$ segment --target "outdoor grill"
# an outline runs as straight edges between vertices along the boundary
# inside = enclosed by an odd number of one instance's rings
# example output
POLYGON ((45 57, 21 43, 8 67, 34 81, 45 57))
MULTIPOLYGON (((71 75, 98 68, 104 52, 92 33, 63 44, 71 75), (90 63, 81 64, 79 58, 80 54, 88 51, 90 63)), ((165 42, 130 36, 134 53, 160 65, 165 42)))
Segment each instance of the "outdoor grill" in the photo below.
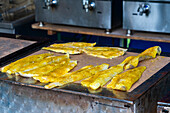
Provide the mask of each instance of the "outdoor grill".
POLYGON ((170 33, 170 17, 169 13, 170 7, 170 0, 124 0, 123 3, 123 28, 127 30, 129 30, 128 32, 130 33, 130 30, 140 31, 155 32, 166 33, 170 33))
MULTIPOLYGON (((80 81, 75 82, 64 86, 51 89, 45 89, 43 84, 38 82, 32 83, 34 82, 26 82, 29 78, 20 77, 13 79, 8 78, 8 75, 4 73, 0 73, 0 94, 1 104, 0 109, 4 111, 16 111, 25 112, 26 109, 29 112, 42 112, 47 113, 45 112, 52 113, 57 111, 60 112, 116 112, 114 113, 121 112, 135 112, 133 113, 140 112, 156 112, 158 98, 159 100, 162 96, 162 95, 166 94, 165 89, 168 88, 168 84, 170 76, 169 70, 170 68, 169 57, 157 56, 157 58, 141 62, 139 66, 146 66, 147 70, 143 74, 140 80, 134 84, 132 88, 127 92, 120 91, 114 90, 110 90, 105 87, 101 88, 96 91, 91 90, 85 87, 81 86, 80 81)), ((92 65, 97 65, 103 63, 108 63, 112 66, 117 64, 123 61, 127 57, 132 55, 136 55, 139 53, 128 51, 124 56, 110 60, 111 59, 103 59, 90 56, 85 54, 77 55, 70 55, 71 59, 79 61, 78 65, 73 71, 79 69, 84 66, 91 64, 92 65)), ((49 51, 41 50, 41 46, 47 46, 49 45, 40 43, 36 45, 36 51, 35 48, 35 44, 29 46, 29 48, 26 47, 22 49, 23 52, 18 52, 21 54, 16 55, 12 54, 6 55, 9 57, 4 57, 0 59, 1 67, 6 65, 16 60, 28 55, 44 53, 49 51)), ((53 53, 56 55, 62 55, 57 53, 53 53)), ((6 50, 0 51, 2 52, 6 50)), ((20 41, 19 39, 16 40, 20 41)))
POLYGON ((121 26, 122 16, 122 0, 68 0, 35 0, 36 14, 36 21, 41 22, 46 22, 56 24, 66 25, 77 26, 85 27, 98 28, 105 29, 108 31, 116 27, 121 26))
POLYGON ((0 0, 0 33, 7 33, 14 34, 16 33, 16 29, 17 27, 33 21, 34 19, 34 13, 35 7, 33 1, 34 0, 0 0))

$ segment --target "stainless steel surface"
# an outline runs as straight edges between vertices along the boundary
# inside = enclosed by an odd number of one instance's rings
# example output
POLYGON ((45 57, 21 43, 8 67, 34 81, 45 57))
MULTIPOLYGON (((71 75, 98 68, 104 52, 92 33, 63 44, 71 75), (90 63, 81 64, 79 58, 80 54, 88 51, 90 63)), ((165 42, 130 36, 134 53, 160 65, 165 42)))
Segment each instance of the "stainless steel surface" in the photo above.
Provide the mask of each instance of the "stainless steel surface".
MULTIPOLYGON (((23 86, 14 85, 6 82, 0 82, 0 112, 3 113, 134 113, 133 109, 129 106, 128 107, 125 103, 121 103, 116 101, 111 101, 95 98, 90 98, 85 96, 77 95, 73 95, 68 93, 56 92, 48 90, 44 90, 40 89, 27 87, 23 86)), ((168 107, 164 106, 158 106, 158 113, 162 113, 163 112, 161 111, 170 110, 168 107)))
POLYGON ((164 1, 158 0, 124 0, 123 3, 123 28, 127 30, 131 30, 146 31, 157 32, 166 33, 170 33, 170 17, 169 13, 170 9, 170 0, 162 0, 164 1))
MULTIPOLYGON (((3 29, 16 29, 14 28, 18 26, 26 23, 33 20, 35 16, 33 15, 35 14, 31 14, 29 15, 28 15, 24 17, 18 19, 14 21, 6 22, 2 21, 4 22, 0 22, 0 28, 3 29)), ((3 32, 0 31, 2 34, 3 32)))
MULTIPOLYGON (((10 80, 5 79, 6 75, 1 73, 0 80, 0 108, 2 113, 16 113, 14 112, 21 113, 25 112, 30 113, 35 113, 39 112, 44 113, 56 113, 54 112, 61 113, 65 112, 68 113, 80 113, 84 112, 91 113, 97 112, 104 113, 110 112, 115 113, 149 113, 153 112, 156 113, 157 104, 157 100, 163 94, 159 92, 163 92, 166 87, 170 77, 169 74, 160 81, 153 87, 148 90, 143 94, 141 95, 136 92, 134 93, 140 97, 136 98, 132 103, 128 103, 125 101, 120 100, 122 99, 117 99, 112 95, 112 99, 106 98, 108 97, 103 98, 99 95, 105 94, 104 93, 111 96, 111 93, 107 92, 103 92, 100 94, 95 93, 93 94, 84 93, 80 93, 82 89, 83 90, 87 92, 87 89, 82 88, 76 84, 71 84, 62 88, 57 88, 50 90, 45 89, 40 85, 42 84, 36 85, 32 85, 27 83, 17 82, 10 80), (72 89, 71 88, 75 90, 70 91, 68 91, 72 89)), ((114 95, 116 95, 121 98, 123 98, 127 95, 132 96, 131 94, 125 94, 125 92, 115 91, 114 90, 114 95)))
POLYGON ((45 22, 57 24, 70 25, 88 27, 100 28, 107 29, 111 29, 113 28, 121 25, 122 5, 122 0, 77 0, 58 0, 56 5, 49 5, 50 8, 47 7, 47 1, 41 0, 35 0, 36 12, 36 21, 41 22, 45 22))
POLYGON ((0 28, 0 33, 15 34, 15 29, 8 29, 0 28))
POLYGON ((8 33, 15 34, 15 29, 18 25, 22 25, 26 23, 30 22, 34 20, 34 9, 35 9, 34 7, 33 0, 3 0, 5 1, 1 0, 0 1, 0 30, 1 28, 0 33, 8 33))
POLYGON ((21 26, 34 20, 35 15, 33 14, 29 14, 31 15, 28 15, 24 17, 18 19, 14 21, 8 22, 0 22, 0 33, 4 33, 15 34, 16 32, 16 27, 21 26))
POLYGON ((52 91, 48 90, 44 90, 40 89, 27 87, 23 86, 13 85, 9 83, 4 82, 0 82, 0 112, 3 113, 111 113, 131 113, 132 109, 128 106, 128 108, 125 103, 123 103, 116 101, 111 101, 97 98, 93 98, 79 95, 75 95, 67 93, 57 92, 52 91))
POLYGON ((170 103, 158 102, 158 113, 170 113, 170 103))

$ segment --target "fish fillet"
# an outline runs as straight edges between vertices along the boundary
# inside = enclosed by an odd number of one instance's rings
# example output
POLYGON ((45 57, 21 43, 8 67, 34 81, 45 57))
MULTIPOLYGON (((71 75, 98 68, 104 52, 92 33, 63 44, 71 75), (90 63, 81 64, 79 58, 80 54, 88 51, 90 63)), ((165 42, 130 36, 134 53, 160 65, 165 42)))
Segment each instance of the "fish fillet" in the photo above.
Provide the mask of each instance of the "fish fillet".
POLYGON ((133 68, 138 66, 138 63, 141 61, 152 58, 155 58, 158 53, 159 56, 161 52, 161 48, 159 46, 155 46, 147 49, 143 52, 136 56, 132 56, 134 57, 129 61, 130 62, 126 64, 124 68, 127 69, 133 68))
POLYGON ((52 47, 56 47, 69 46, 82 47, 80 48, 87 47, 91 47, 96 45, 96 43, 92 43, 80 42, 71 42, 67 43, 55 44, 49 45, 52 47))
POLYGON ((67 59, 65 60, 64 60, 58 63, 54 63, 56 62, 40 67, 29 71, 24 72, 20 72, 21 76, 26 77, 41 76, 50 72, 61 66, 63 64, 69 61, 71 59, 67 59))
POLYGON ((71 70, 77 65, 77 61, 69 61, 69 62, 62 65, 51 72, 50 72, 45 75, 41 76, 37 76, 33 77, 34 79, 38 80, 42 83, 45 83, 54 82, 54 81, 57 77, 61 77, 63 75, 67 73, 71 70))
POLYGON ((123 91, 128 91, 135 82, 139 80, 142 74, 146 69, 146 67, 144 66, 140 66, 142 67, 138 67, 127 71, 123 73, 117 75, 113 77, 112 81, 107 85, 107 88, 115 89, 123 91))
POLYGON ((133 58, 135 57, 133 56, 129 56, 131 57, 127 57, 123 62, 116 66, 113 66, 106 70, 104 70, 96 74, 95 75, 88 78, 82 81, 81 84, 86 87, 90 87, 91 84, 91 89, 95 90, 99 88, 100 87, 101 87, 106 84, 106 83, 112 79, 112 77, 122 72, 123 70, 124 65, 125 65, 133 58))
POLYGON ((57 62, 55 63, 60 62, 63 60, 69 59, 69 54, 65 54, 67 55, 57 56, 49 57, 48 59, 48 57, 40 61, 41 62, 31 63, 31 64, 20 69, 17 73, 20 73, 18 74, 22 75, 22 72, 30 71, 31 70, 44 66, 48 64, 50 64, 54 62, 57 62))
POLYGON ((44 47, 41 49, 45 50, 49 50, 55 52, 63 53, 74 54, 79 54, 83 52, 82 49, 81 49, 77 47, 66 47, 62 46, 64 47, 44 47))
POLYGON ((84 86, 89 87, 94 90, 95 90, 101 87, 111 80, 113 76, 117 75, 117 74, 122 72, 123 70, 123 66, 116 65, 118 66, 113 66, 110 68, 109 69, 98 72, 98 73, 91 77, 86 80, 85 80, 80 83, 84 86))
POLYGON ((26 57, 16 61, 6 66, 1 69, 2 72, 6 72, 10 74, 12 74, 16 72, 18 70, 24 66, 28 65, 33 62, 37 62, 49 56, 54 55, 50 53, 43 53, 45 54, 41 54, 29 56, 26 57))
POLYGON ((87 47, 83 49, 84 52, 89 55, 101 58, 111 59, 114 58, 124 55, 127 50, 127 49, 118 48, 110 47, 87 47))
POLYGON ((57 86, 61 86, 69 83, 81 80, 89 77, 99 72, 100 71, 104 70, 108 68, 109 64, 105 64, 106 63, 93 67, 85 68, 84 70, 84 68, 74 72, 66 74, 66 75, 60 78, 57 78, 54 82, 49 84, 44 87, 48 89, 49 89, 53 88, 57 86))

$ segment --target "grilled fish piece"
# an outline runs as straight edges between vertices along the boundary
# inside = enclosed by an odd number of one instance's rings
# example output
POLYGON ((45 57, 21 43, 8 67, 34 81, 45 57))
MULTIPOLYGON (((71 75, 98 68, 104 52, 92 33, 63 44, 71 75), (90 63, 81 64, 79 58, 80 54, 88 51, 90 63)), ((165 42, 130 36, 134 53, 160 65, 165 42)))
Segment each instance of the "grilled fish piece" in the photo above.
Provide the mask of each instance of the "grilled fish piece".
POLYGON ((38 80, 42 83, 45 83, 54 82, 54 81, 57 77, 61 77, 63 75, 67 73, 71 70, 77 65, 77 61, 69 61, 69 62, 62 65, 51 72, 50 72, 45 75, 41 76, 37 76, 33 77, 34 79, 38 80))
POLYGON ((81 54, 83 52, 82 49, 81 49, 77 47, 68 47, 62 46, 64 47, 44 47, 41 49, 45 50, 49 50, 55 52, 63 53, 74 54, 81 54))
POLYGON ((50 53, 43 53, 45 54, 41 54, 29 56, 26 57, 16 61, 6 66, 1 69, 2 72, 6 72, 10 74, 12 74, 16 72, 18 70, 24 66, 28 65, 33 62, 37 62, 49 56, 54 55, 50 53))
POLYGON ((123 72, 124 65, 125 65, 133 58, 135 57, 133 56, 129 56, 131 57, 128 57, 121 63, 115 66, 113 66, 106 70, 101 71, 93 76, 90 77, 82 81, 81 84, 86 87, 89 87, 94 90, 98 89, 98 88, 103 86, 104 85, 109 81, 113 78, 112 77, 122 72, 123 72))
POLYGON ((125 65, 125 69, 129 69, 132 68, 137 67, 139 62, 147 59, 155 58, 157 54, 160 55, 161 53, 161 48, 159 46, 155 46, 147 49, 143 52, 136 56, 132 56, 134 57, 129 61, 130 62, 125 65))
POLYGON ((88 87, 89 87, 94 90, 99 89, 97 88, 101 87, 111 80, 113 76, 117 75, 117 74, 122 72, 123 70, 123 66, 121 65, 115 65, 117 66, 113 66, 106 70, 101 71, 94 75, 95 76, 91 76, 91 77, 86 79, 81 82, 82 85, 88 87))
POLYGON ((56 63, 59 62, 63 61, 64 60, 69 59, 69 54, 65 54, 67 55, 58 56, 48 57, 40 61, 41 62, 31 63, 31 64, 20 69, 17 73, 19 73, 21 76, 23 71, 24 72, 32 70, 46 65, 49 64, 56 62, 56 63))
MULTIPOLYGON (((93 67, 93 65, 89 65, 87 66, 86 66, 78 70, 71 73, 67 73, 59 77, 56 77, 53 83, 51 83, 47 85, 45 85, 46 90, 47 89, 50 89, 55 87, 64 85, 65 84, 63 80, 62 82, 62 79, 66 81, 67 78, 71 78, 69 77, 73 74, 80 73, 92 67, 93 67)), ((67 82, 66 83, 67 85, 67 82)), ((68 83, 69 83, 69 82, 68 81, 68 83)))
POLYGON ((67 59, 65 60, 64 60, 58 63, 54 62, 50 64, 37 68, 29 71, 24 72, 20 72, 21 76, 26 77, 41 76, 50 72, 56 69, 57 68, 58 68, 63 64, 69 61, 71 59, 67 59))
POLYGON ((144 59, 145 60, 146 59, 155 58, 157 54, 160 55, 161 53, 161 47, 159 46, 153 46, 155 47, 151 47, 147 49, 143 52, 140 54, 138 55, 140 56, 144 56, 143 60, 144 59))
POLYGON ((115 89, 123 91, 128 91, 135 82, 139 80, 142 74, 146 69, 146 67, 144 66, 140 66, 142 67, 138 67, 127 71, 123 73, 117 75, 113 77, 112 81, 107 85, 107 88, 115 89))
POLYGON ((65 75, 61 77, 56 79, 54 82, 49 84, 45 86, 45 88, 50 89, 55 87, 60 86, 73 82, 81 80, 89 77, 95 74, 100 71, 104 70, 108 68, 109 64, 103 64, 93 67, 91 67, 91 66, 87 68, 87 66, 82 68, 81 69, 71 73, 65 74, 65 75))
POLYGON ((70 42, 66 43, 56 44, 49 45, 52 47, 56 47, 69 46, 82 47, 80 48, 88 47, 92 47, 96 45, 96 43, 92 43, 80 42, 70 42))
POLYGON ((84 52, 89 55, 102 58, 110 59, 118 57, 124 55, 127 50, 127 49, 118 48, 112 47, 87 47, 83 49, 84 52))

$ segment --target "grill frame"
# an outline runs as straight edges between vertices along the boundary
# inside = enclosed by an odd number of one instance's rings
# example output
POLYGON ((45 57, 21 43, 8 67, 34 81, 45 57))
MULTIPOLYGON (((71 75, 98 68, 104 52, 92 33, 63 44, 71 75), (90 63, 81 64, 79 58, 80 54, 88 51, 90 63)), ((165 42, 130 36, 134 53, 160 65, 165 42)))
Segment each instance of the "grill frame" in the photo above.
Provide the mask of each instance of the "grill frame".
MULTIPOLYGON (((1 84, 5 84, 8 86, 0 86, 2 90, 9 90, 8 87, 15 89, 10 92, 8 96, 12 95, 16 95, 16 90, 22 99, 27 103, 29 97, 31 101, 35 101, 38 103, 42 103, 42 101, 49 104, 48 106, 50 110, 51 109, 50 105, 52 105, 51 101, 54 99, 54 101, 60 100, 61 101, 65 100, 66 103, 71 103, 70 99, 73 97, 82 99, 77 99, 72 103, 78 103, 82 101, 87 101, 88 102, 84 102, 88 105, 87 109, 86 109, 82 107, 80 111, 82 112, 83 111, 88 112, 88 110, 96 110, 96 111, 104 107, 103 112, 107 109, 112 110, 110 111, 119 110, 116 112, 123 110, 123 112, 151 112, 156 111, 157 105, 157 101, 166 93, 165 91, 167 87, 168 89, 168 84, 170 76, 170 63, 169 63, 150 78, 143 83, 132 91, 130 92, 115 91, 114 93, 110 91, 103 87, 101 93, 89 93, 87 88, 75 83, 69 84, 63 87, 51 89, 49 90, 45 89, 43 86, 39 85, 33 85, 25 83, 18 82, 7 79, 7 78, 6 74, 2 73, 0 73, 1 77, 0 78, 0 82, 1 84), (67 97, 62 96, 60 97, 54 98, 51 100, 50 96, 49 99, 47 97, 52 95, 53 96, 58 95, 59 92, 59 95, 70 95, 67 97), (22 95, 22 91, 29 89, 30 96, 22 97, 27 93, 23 94, 22 95), (37 95, 41 96, 42 98, 36 98, 37 95), (42 93, 35 93, 36 91, 41 92, 42 93), (43 99, 43 97, 46 98, 45 101, 43 99), (98 106, 99 107, 94 107, 94 106, 98 106), (33 96, 30 95, 32 94, 33 96)), ((43 46, 51 44, 48 41, 48 44, 44 42, 42 43, 37 43, 36 45, 32 45, 28 48, 24 48, 24 50, 21 50, 17 51, 18 55, 13 58, 14 54, 9 55, 9 56, 2 59, 0 59, 0 66, 3 66, 13 61, 21 58, 41 49, 42 47, 43 46), (24 54, 23 51, 28 51, 24 54), (11 60, 12 57, 13 59, 11 60)), ((54 109, 60 108, 66 108, 67 104, 59 104, 60 102, 59 103, 54 105, 59 106, 54 109)), ((72 106, 76 108, 77 110, 79 105, 75 105, 77 106, 72 106)), ((30 106, 37 110, 36 106, 30 106)), ((0 98, 5 98, 1 94, 0 98)), ((64 109, 60 110, 65 113, 64 109)), ((6 102, 10 104, 10 101, 6 102)), ((3 106, 7 104, 2 104, 2 106, 3 106)))

